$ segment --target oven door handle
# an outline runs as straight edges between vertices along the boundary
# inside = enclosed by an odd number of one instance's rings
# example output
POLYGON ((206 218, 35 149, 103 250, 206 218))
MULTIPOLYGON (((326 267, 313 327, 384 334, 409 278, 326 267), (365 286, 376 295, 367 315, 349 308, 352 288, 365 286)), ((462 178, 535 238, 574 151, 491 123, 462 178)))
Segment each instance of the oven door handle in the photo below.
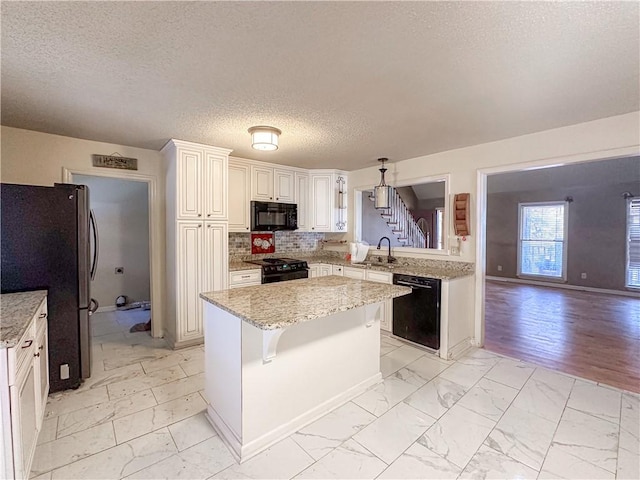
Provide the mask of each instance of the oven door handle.
POLYGON ((410 287, 413 289, 423 288, 424 289, 431 289, 432 287, 428 285, 419 285, 407 283, 401 281, 397 281, 396 284, 410 287))

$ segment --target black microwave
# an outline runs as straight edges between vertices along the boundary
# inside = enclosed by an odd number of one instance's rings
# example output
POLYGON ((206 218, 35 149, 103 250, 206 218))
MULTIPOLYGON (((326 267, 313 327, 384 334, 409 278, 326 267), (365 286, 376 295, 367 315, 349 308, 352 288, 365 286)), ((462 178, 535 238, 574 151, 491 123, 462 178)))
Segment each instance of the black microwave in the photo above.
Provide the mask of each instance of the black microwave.
POLYGON ((251 201, 251 231, 266 231, 289 230, 297 230, 297 205, 293 204, 255 201, 251 201))

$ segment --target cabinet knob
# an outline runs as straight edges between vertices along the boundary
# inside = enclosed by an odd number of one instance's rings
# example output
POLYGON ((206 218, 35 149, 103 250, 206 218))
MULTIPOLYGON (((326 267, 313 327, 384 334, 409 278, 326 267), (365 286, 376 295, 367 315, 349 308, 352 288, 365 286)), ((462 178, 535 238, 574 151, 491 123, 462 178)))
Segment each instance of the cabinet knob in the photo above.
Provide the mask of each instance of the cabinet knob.
POLYGON ((45 318, 47 317, 47 313, 41 313, 39 316, 39 318, 45 318))
POLYGON ((38 349, 39 350, 43 350, 44 346, 42 345, 40 345, 38 349))
POLYGON ((278 196, 277 198, 276 196, 276 200, 279 200, 278 196))
POLYGON ((270 199, 273 199, 273 197, 270 197, 270 199))
POLYGON ((249 230, 249 227, 246 227, 246 230, 249 230))
POLYGON ((197 214, 198 218, 199 217, 203 216, 201 214, 197 214))
POLYGON ((207 214, 207 217, 211 217, 212 215, 211 214, 207 214))
POLYGON ((200 224, 199 223, 198 228, 201 228, 203 226, 200 224))
POLYGON ((40 357, 40 352, 38 352, 34 354, 34 357, 40 357))

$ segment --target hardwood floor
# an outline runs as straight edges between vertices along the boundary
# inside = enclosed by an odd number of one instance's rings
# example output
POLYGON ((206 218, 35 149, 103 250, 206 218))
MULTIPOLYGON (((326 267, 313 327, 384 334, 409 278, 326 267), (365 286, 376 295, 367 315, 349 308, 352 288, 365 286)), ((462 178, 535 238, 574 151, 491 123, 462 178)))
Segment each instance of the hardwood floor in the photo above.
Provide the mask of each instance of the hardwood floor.
POLYGON ((640 299, 628 297, 562 289, 491 281, 487 281, 485 304, 485 349, 627 390, 640 393, 640 299))

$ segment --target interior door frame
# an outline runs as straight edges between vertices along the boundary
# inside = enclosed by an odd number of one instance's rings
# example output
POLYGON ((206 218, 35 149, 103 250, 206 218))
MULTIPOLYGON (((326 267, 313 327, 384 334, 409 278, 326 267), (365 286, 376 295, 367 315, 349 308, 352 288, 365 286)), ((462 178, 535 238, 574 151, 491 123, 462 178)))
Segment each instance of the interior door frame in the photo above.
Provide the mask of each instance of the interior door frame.
POLYGON ((594 161, 603 161, 640 155, 640 144, 626 147, 590 152, 566 156, 553 157, 526 162, 485 168, 477 170, 476 181, 477 202, 475 219, 476 223, 475 228, 477 233, 475 246, 476 254, 475 291, 474 345, 478 347, 484 346, 485 330, 485 288, 486 266, 486 228, 487 206, 487 176, 495 174, 548 168, 594 161))
POLYGON ((81 175, 143 182, 147 184, 149 215, 149 241, 151 313, 151 336, 156 338, 163 337, 163 318, 162 297, 163 288, 160 269, 164 262, 160 250, 160 241, 161 237, 160 226, 160 210, 158 202, 158 184, 156 176, 131 172, 124 170, 108 170, 102 171, 77 169, 62 167, 62 183, 73 183, 73 175, 81 175))

